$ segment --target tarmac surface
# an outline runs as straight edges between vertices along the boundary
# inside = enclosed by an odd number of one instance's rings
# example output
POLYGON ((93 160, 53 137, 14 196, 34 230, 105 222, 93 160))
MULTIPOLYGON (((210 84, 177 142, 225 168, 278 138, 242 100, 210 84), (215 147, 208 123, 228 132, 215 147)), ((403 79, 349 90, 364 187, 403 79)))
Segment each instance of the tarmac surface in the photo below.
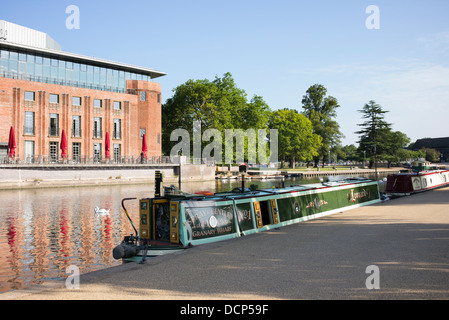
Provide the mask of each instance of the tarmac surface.
POLYGON ((261 233, 227 241, 195 247, 179 253, 148 259, 145 264, 129 263, 80 276, 80 289, 67 289, 64 281, 53 281, 33 289, 0 294, 0 299, 50 300, 137 299, 164 300, 217 300, 332 299, 340 300, 377 299, 449 299, 449 188, 444 188, 344 212, 261 233))

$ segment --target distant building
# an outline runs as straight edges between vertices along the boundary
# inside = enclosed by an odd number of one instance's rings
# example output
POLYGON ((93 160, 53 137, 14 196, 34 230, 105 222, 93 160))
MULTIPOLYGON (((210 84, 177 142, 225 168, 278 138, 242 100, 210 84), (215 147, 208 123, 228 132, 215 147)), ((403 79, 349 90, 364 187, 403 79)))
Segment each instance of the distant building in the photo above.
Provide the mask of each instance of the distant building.
POLYGON ((16 143, 16 157, 22 160, 31 162, 38 157, 57 161, 61 156, 60 147, 62 130, 66 130, 68 158, 75 160, 85 158, 105 158, 106 132, 110 138, 110 159, 117 160, 123 157, 139 157, 142 150, 142 136, 146 135, 148 157, 161 157, 161 86, 152 80, 165 75, 165 73, 151 69, 61 51, 61 46, 45 33, 34 30, 5 21, 0 21, 0 158, 7 156, 7 149, 10 127, 14 128, 16 143))
POLYGON ((449 137, 444 137, 446 138, 432 138, 418 139, 415 143, 413 147, 413 150, 419 150, 423 148, 429 148, 438 150, 442 155, 441 161, 444 162, 449 162, 449 137))

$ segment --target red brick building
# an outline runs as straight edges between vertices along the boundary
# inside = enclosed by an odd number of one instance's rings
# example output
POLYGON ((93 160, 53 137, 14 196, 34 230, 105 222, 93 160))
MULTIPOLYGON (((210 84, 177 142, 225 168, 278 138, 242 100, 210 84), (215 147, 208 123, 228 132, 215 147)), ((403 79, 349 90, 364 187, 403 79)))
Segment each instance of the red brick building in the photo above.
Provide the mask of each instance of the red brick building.
MULTIPOLYGON (((61 157, 60 143, 63 129, 67 139, 67 158, 74 161, 84 161, 90 159, 106 159, 106 133, 109 137, 110 159, 117 162, 127 158, 140 156, 142 149, 142 138, 145 133, 148 150, 146 156, 150 158, 161 156, 161 87, 151 79, 166 75, 165 73, 151 69, 63 52, 55 48, 55 43, 51 42, 51 47, 30 45, 26 38, 12 37, 12 31, 0 30, 0 88, 0 158, 7 157, 10 128, 14 128, 16 144, 16 157, 24 162, 49 161, 58 161, 61 157), (15 42, 8 41, 8 37, 12 38, 15 42)), ((25 28, 31 36, 40 37, 42 33, 25 28)), ((24 27, 14 25, 13 31, 24 27)))

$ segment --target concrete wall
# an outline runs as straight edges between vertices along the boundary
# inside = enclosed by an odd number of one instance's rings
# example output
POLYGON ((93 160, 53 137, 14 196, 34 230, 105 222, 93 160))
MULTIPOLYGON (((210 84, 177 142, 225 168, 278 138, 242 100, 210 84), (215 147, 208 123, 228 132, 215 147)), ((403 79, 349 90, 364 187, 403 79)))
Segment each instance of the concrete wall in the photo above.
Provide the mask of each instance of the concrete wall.
MULTIPOLYGON (((0 190, 5 189, 36 188, 61 187, 70 187, 96 185, 127 184, 153 184, 156 170, 162 171, 163 177, 164 184, 170 183, 177 185, 179 181, 179 176, 174 169, 179 167, 155 168, 126 168, 117 166, 117 168, 107 168, 103 169, 89 168, 70 168, 58 167, 49 169, 47 168, 18 167, 12 168, 0 168, 0 190)), ((214 167, 208 167, 205 165, 182 165, 181 182, 210 181, 215 181, 215 172, 214 167)))
POLYGON ((204 181, 215 180, 215 167, 213 166, 200 165, 196 165, 182 164, 184 165, 180 165, 181 174, 181 178, 182 182, 195 181, 204 181))

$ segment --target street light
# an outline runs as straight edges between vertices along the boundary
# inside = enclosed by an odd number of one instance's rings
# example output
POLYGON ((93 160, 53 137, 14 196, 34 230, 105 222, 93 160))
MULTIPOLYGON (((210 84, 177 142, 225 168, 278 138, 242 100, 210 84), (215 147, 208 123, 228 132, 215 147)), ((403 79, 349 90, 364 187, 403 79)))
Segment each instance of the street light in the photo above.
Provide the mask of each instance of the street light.
POLYGON ((376 145, 372 145, 372 146, 374 149, 374 160, 375 170, 376 182, 378 179, 377 165, 376 152, 376 145))

